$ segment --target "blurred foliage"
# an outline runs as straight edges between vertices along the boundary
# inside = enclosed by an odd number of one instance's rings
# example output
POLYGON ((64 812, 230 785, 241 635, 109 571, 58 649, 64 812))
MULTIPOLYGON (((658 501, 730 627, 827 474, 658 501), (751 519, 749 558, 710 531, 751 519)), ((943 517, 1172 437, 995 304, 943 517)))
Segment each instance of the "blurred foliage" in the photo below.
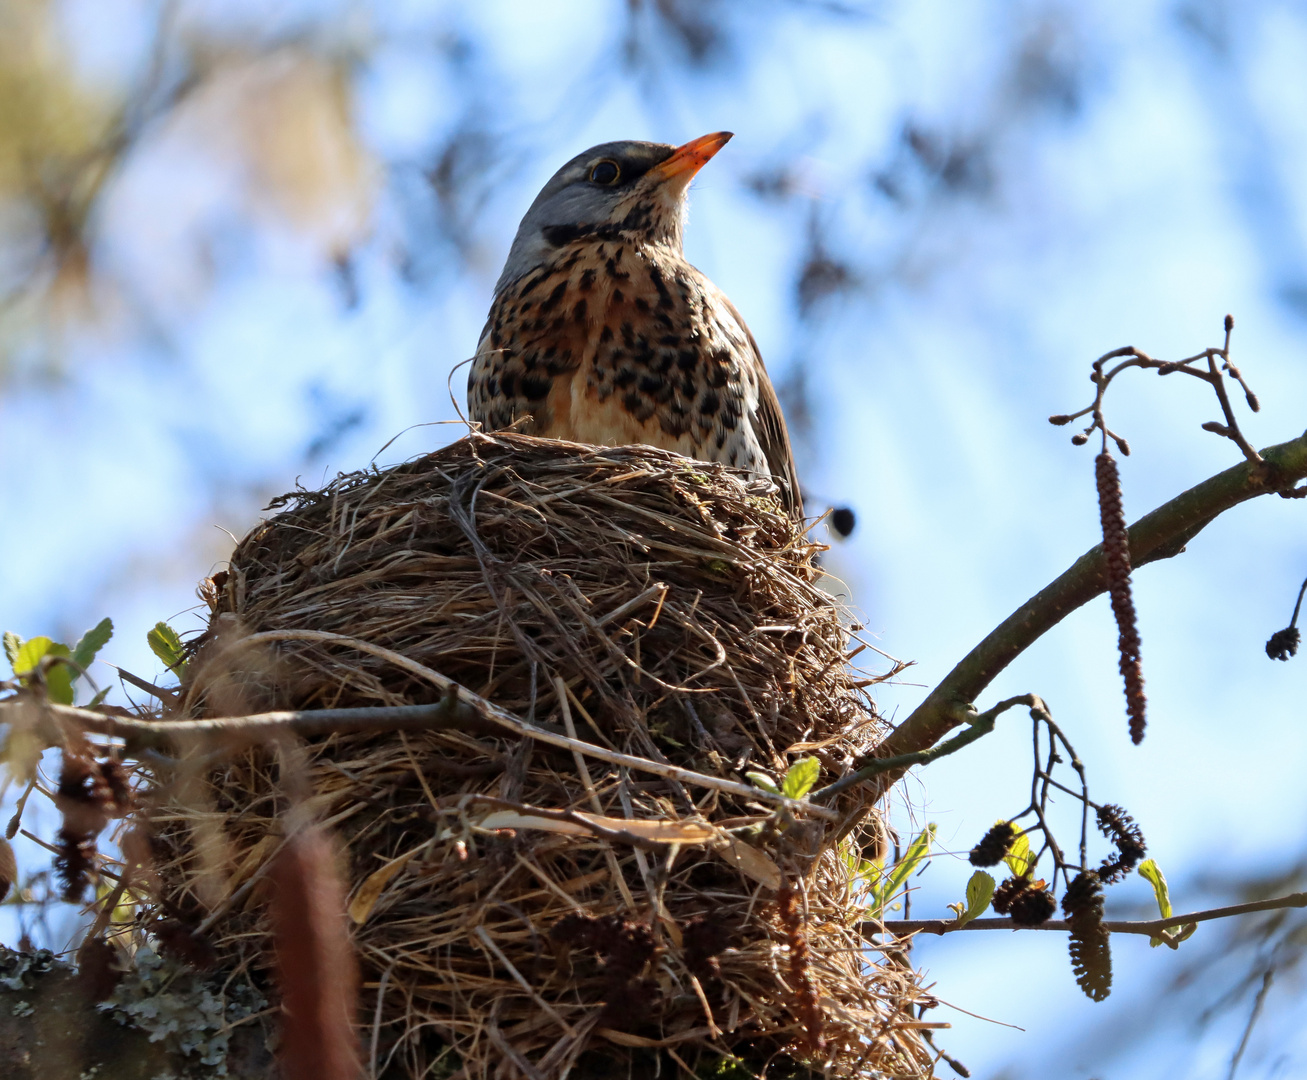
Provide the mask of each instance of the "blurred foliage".
POLYGON ((186 665, 184 646, 177 632, 165 622, 160 621, 147 633, 147 642, 151 650, 167 669, 176 675, 179 680, 184 678, 186 665))
POLYGON ((43 289, 54 303, 83 289, 88 271, 87 219, 108 175, 109 161, 105 149, 112 140, 116 109, 77 83, 73 67, 53 24, 53 4, 48 0, 13 0, 0 7, 0 98, 6 105, 0 112, 0 195, 5 223, 0 267, 11 280, 2 282, 10 304, 27 290, 43 289))
MULTIPOLYGON (((153 12, 152 40, 140 68, 120 83, 93 80, 80 72, 60 6, 52 0, 10 0, 0 7, 0 193, 0 372, 17 352, 34 352, 38 367, 58 363, 62 333, 87 322, 114 323, 127 317, 129 331, 141 332, 151 313, 131 308, 141 301, 119 285, 96 257, 102 222, 114 179, 151 152, 224 159, 240 178, 240 206, 246 226, 289 227, 309 238, 326 259, 341 259, 362 235, 371 212, 375 171, 355 129, 347 58, 296 35, 270 40, 232 40, 223 26, 184 17, 180 4, 140 5, 143 13, 153 12)), ((162 261, 156 270, 165 277, 175 269, 162 261)))
MULTIPOLYGON (((503 254, 486 245, 488 205, 529 156, 553 162, 581 118, 570 101, 555 121, 542 126, 523 114, 522 90, 453 5, 434 5, 427 34, 407 36, 364 6, 347 17, 333 5, 263 20, 236 4, 228 13, 196 3, 139 1, 132 8, 146 25, 140 59, 108 78, 81 71, 64 11, 55 0, 10 0, 0 16, 0 94, 20 105, 0 112, 0 377, 17 356, 36 371, 58 369, 63 336, 91 324, 140 337, 166 335, 178 303, 196 304, 242 235, 289 231, 334 275, 346 308, 361 302, 360 248, 384 252, 399 276, 418 288, 432 288, 474 265, 484 270, 503 254), (190 220, 182 238, 160 234, 147 272, 159 282, 123 281, 121 261, 100 257, 113 216, 115 181, 164 158, 198 168, 229 184, 222 196, 176 194, 190 220), (440 132, 421 149, 380 147, 360 127, 357 104, 375 59, 390 49, 446 75, 452 113, 440 132)), ((948 201, 998 201, 1004 180, 1004 140, 1034 113, 1074 120, 1084 95, 1070 18, 1036 9, 1014 20, 1004 37, 994 100, 957 131, 915 115, 905 115, 896 142, 855 147, 865 161, 865 188, 832 192, 811 174, 806 155, 830 134, 820 110, 744 180, 745 188, 792 224, 799 257, 793 269, 792 300, 802 333, 815 336, 833 301, 874 291, 889 278, 920 276, 933 258, 926 222, 948 201)), ((748 6, 720 0, 610 0, 607 38, 579 63, 576 103, 587 99, 586 83, 602 75, 606 95, 630 91, 654 120, 670 128, 677 93, 707 79, 747 79, 758 57, 794 18, 873 28, 881 5, 830 0, 776 0, 748 6)), ((808 346, 801 339, 795 356, 778 360, 782 396, 796 438, 813 453, 808 346)), ((164 227, 145 219, 128 228, 164 227)))
MULTIPOLYGON (((3 634, 4 651, 14 674, 22 685, 31 685, 38 681, 43 685, 48 699, 58 704, 73 705, 75 698, 74 684, 80 679, 89 678, 89 669, 96 656, 113 635, 113 622, 107 617, 84 634, 72 648, 44 635, 25 640, 11 630, 3 634)), ((98 704, 105 692, 97 692, 90 704, 98 704)))

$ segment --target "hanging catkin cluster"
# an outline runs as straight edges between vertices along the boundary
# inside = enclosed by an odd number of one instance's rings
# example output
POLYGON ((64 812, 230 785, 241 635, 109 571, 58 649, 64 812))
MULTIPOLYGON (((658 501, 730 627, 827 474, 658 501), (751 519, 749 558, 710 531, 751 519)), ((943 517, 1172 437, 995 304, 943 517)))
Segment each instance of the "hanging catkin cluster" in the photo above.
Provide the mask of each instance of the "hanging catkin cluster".
POLYGON ((1018 832, 1011 822, 1001 821, 991 828, 969 854, 969 860, 972 865, 980 867, 996 865, 1007 853, 1018 832))
POLYGON ((1119 666, 1124 681, 1131 740, 1138 745, 1144 736, 1146 699, 1144 694, 1140 642, 1130 584, 1131 567, 1128 536, 1123 508, 1120 479, 1115 459, 1106 449, 1095 458, 1095 467, 1109 594, 1119 633, 1119 666))
POLYGON ((1109 995, 1111 984, 1110 934, 1103 925, 1103 911, 1104 901, 1101 881, 1094 871, 1082 871, 1072 880, 1063 897, 1062 906, 1070 924, 1069 947, 1072 966, 1078 986, 1094 1001, 1102 1001, 1109 995))
POLYGON ((111 818, 122 817, 132 802, 126 774, 121 763, 111 758, 99 762, 81 743, 71 743, 64 748, 58 787, 55 793, 55 803, 62 816, 54 867, 66 901, 77 902, 82 899, 94 866, 97 837, 111 818))
POLYGON ((1017 926, 1032 927, 1041 925, 1051 917, 1056 908, 1056 901, 1043 880, 1032 881, 1030 877, 1010 877, 997 888, 992 899, 992 905, 995 912, 1001 915, 1009 915, 1017 926))
POLYGON ((784 875, 781 881, 776 900, 780 923, 786 935, 789 957, 789 972, 791 988, 794 995, 793 1010, 805 1030, 807 1047, 810 1053, 817 1054, 825 1047, 822 1032, 822 1018, 817 995, 809 970, 810 956, 797 896, 793 889, 790 875, 784 875))
POLYGON ((1123 879, 1140 861, 1146 853, 1146 843, 1140 827, 1122 807, 1108 803, 1097 810, 1096 817, 1098 828, 1117 847, 1117 858, 1105 859, 1097 872, 1104 884, 1113 884, 1123 879))

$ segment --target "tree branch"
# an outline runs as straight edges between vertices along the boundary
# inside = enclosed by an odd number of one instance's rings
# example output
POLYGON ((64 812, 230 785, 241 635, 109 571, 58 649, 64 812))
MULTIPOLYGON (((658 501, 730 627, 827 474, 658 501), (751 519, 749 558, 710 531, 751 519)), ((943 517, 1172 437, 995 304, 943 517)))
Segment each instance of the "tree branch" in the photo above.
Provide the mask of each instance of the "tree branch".
POLYGON ((917 765, 928 764, 939 758, 952 754, 993 731, 999 715, 1019 705, 1029 706, 1033 714, 1047 717, 1047 709, 1041 699, 1031 693, 1003 700, 983 713, 971 712, 966 718, 967 730, 926 750, 915 751, 891 757, 876 757, 852 773, 813 793, 810 798, 818 800, 832 796, 856 784, 890 770, 910 768, 917 765))
MULTIPOLYGON (((1145 921, 1105 920, 1101 925, 1110 932, 1136 934, 1154 937, 1171 928, 1262 911, 1307 907, 1307 891, 1269 899, 1145 921)), ((888 934, 903 935, 919 932, 941 935, 961 930, 1019 930, 1023 929, 1069 931, 1070 923, 1064 920, 1051 920, 1034 927, 1024 927, 1016 924, 1009 918, 977 918, 960 926, 953 920, 901 920, 865 921, 858 924, 858 931, 864 935, 888 934)))
MULTIPOLYGON (((434 704, 272 712, 239 717, 153 721, 107 715, 87 709, 23 699, 0 702, 0 723, 8 722, 8 710, 40 708, 51 717, 85 731, 123 740, 125 752, 134 757, 172 747, 188 748, 198 743, 219 744, 225 751, 288 734, 305 737, 341 732, 383 732, 401 730, 435 730, 451 726, 466 727, 467 718, 489 721, 503 731, 614 764, 786 809, 793 813, 834 822, 842 820, 835 810, 731 780, 610 750, 553 732, 543 725, 529 723, 463 687, 450 683, 450 692, 434 704)), ((52 746, 61 741, 51 735, 46 738, 52 746)))
MULTIPOLYGON (((973 703, 995 677, 1023 651, 1073 611, 1106 590, 1102 545, 1097 545, 1078 559, 1069 569, 1015 611, 964 658, 878 747, 877 757, 895 757, 926 750, 967 719, 973 703)), ((1307 477, 1307 433, 1298 438, 1263 450, 1261 466, 1245 461, 1200 483, 1141 518, 1128 531, 1133 567, 1176 555, 1218 515, 1247 500, 1274 492, 1288 496, 1294 484, 1307 477)), ((881 791, 887 790, 910 766, 903 765, 874 778, 881 791)))

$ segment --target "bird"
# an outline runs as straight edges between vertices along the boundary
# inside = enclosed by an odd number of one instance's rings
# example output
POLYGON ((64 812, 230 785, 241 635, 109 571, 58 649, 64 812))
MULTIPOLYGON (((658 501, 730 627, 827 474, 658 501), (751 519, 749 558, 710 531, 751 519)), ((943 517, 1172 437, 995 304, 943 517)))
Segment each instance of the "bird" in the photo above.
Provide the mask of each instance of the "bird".
POLYGON ((803 505, 785 420, 755 339, 732 301, 684 257, 682 243, 691 180, 733 135, 722 130, 679 145, 619 140, 594 146, 566 162, 545 185, 524 215, 507 257, 471 367, 468 388, 469 418, 486 432, 511 428, 528 434, 599 445, 644 444, 735 467, 775 482, 783 508, 802 519, 803 505))

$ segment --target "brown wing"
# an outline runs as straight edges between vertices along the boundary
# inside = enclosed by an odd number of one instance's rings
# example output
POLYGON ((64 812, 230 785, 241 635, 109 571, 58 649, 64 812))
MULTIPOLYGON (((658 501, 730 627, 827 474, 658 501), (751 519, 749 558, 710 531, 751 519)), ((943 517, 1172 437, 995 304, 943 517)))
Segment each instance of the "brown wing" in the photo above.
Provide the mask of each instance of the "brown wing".
POLYGON ((803 516, 802 492, 798 482, 789 436, 777 395, 768 375, 754 336, 736 306, 718 289, 717 296, 746 334, 757 367, 759 386, 759 400, 755 428, 771 472, 782 488, 781 501, 796 519, 803 516))

